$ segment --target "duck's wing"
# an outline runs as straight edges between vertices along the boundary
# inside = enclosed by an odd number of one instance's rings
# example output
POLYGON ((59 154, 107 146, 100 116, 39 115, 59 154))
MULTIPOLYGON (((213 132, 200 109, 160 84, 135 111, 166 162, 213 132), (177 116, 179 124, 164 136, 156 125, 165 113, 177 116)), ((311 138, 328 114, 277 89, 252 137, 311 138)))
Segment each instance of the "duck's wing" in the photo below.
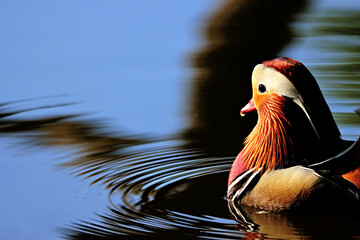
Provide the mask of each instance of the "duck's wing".
MULTIPOLYGON (((343 202, 358 202, 360 193, 357 188, 347 181, 340 177, 336 177, 325 172, 317 172, 312 169, 300 166, 294 166, 294 167, 265 172, 261 177, 253 171, 244 176, 244 182, 249 184, 243 185, 235 193, 230 195, 229 201, 233 201, 234 204, 241 204, 271 211, 279 211, 288 210, 299 207, 326 205, 324 203, 339 204, 343 202)), ((240 179, 239 183, 243 182, 240 179)))
POLYGON ((348 147, 344 150, 334 156, 314 164, 309 165, 308 167, 315 170, 327 170, 337 174, 344 174, 356 169, 360 167, 360 137, 358 140, 354 142, 348 147))
POLYGON ((308 167, 318 171, 326 170, 324 171, 330 171, 334 174, 342 175, 342 177, 350 181, 358 187, 356 188, 360 188, 360 138, 354 142, 348 147, 344 150, 332 157, 319 162, 314 164, 309 165, 308 167))

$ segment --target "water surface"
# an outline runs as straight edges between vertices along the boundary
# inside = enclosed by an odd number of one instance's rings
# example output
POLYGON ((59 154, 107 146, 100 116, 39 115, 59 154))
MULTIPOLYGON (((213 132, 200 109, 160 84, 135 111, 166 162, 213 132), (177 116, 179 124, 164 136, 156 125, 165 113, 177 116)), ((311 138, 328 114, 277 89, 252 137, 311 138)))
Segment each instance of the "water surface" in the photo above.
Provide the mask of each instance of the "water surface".
POLYGON ((276 18, 277 24, 269 26, 262 21, 254 22, 252 11, 262 11, 265 19, 269 13, 260 0, 258 5, 238 5, 235 0, 221 3, 206 0, 163 6, 157 0, 143 6, 119 3, 74 5, 59 2, 29 6, 5 3, 1 21, 12 19, 3 29, 2 44, 9 47, 1 61, 1 75, 3 87, 0 91, 1 200, 0 229, 5 239, 191 239, 195 238, 214 239, 302 239, 307 238, 346 239, 360 236, 359 218, 349 215, 292 215, 268 213, 246 209, 236 218, 229 211, 225 197, 227 177, 232 161, 240 149, 243 137, 248 134, 256 120, 256 116, 244 119, 239 118, 239 108, 248 101, 251 94, 248 88, 253 65, 267 58, 283 55, 300 60, 313 72, 328 102, 344 138, 356 140, 360 133, 360 119, 354 111, 360 107, 360 59, 359 6, 352 2, 320 1, 313 2, 303 1, 282 6, 287 18, 276 18), (272 44, 258 43, 257 33, 272 44), (254 26, 265 32, 254 33, 254 26), (278 29, 279 35, 267 34, 278 29))

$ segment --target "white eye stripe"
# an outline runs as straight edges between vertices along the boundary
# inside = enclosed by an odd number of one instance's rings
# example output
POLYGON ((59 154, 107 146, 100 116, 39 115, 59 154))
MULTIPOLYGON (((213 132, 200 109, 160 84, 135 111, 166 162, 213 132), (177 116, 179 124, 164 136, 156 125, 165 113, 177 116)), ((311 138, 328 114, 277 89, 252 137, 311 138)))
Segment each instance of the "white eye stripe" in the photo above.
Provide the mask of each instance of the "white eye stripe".
POLYGON ((298 105, 299 105, 306 115, 316 134, 320 138, 307 110, 306 109, 304 102, 301 96, 295 87, 290 81, 290 80, 280 73, 274 69, 266 66, 262 64, 257 64, 254 69, 252 76, 252 82, 253 86, 257 89, 260 84, 266 86, 267 91, 275 93, 280 96, 284 96, 290 98, 298 105))
POLYGON ((279 95, 280 96, 286 96, 293 99, 302 99, 300 95, 292 83, 282 74, 278 72, 274 69, 261 64, 258 64, 254 69, 252 77, 252 79, 254 86, 258 86, 260 84, 266 85, 267 91, 273 92, 279 95))

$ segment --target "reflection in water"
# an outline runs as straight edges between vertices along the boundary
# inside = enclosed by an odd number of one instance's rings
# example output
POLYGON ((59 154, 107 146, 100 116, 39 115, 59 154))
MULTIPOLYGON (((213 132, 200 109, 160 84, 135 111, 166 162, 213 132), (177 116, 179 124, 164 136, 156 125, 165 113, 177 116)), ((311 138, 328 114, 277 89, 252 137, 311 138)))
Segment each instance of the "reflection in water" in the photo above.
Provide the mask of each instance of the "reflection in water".
POLYGON ((261 239, 267 238, 274 239, 305 239, 310 238, 333 239, 350 239, 355 236, 359 236, 359 232, 358 227, 360 223, 360 219, 356 217, 333 215, 324 215, 293 213, 271 213, 248 207, 244 207, 241 209, 231 210, 239 223, 239 229, 247 229, 257 235, 261 239))
POLYGON ((238 151, 241 146, 243 140, 248 134, 256 121, 256 115, 240 118, 239 111, 251 99, 251 73, 255 65, 263 61, 275 58, 282 49, 291 40, 292 34, 289 26, 297 13, 304 9, 307 0, 296 1, 278 0, 273 1, 263 0, 229 0, 223 2, 207 21, 207 25, 204 34, 206 38, 205 46, 194 56, 193 63, 197 70, 193 85, 193 92, 190 116, 192 121, 191 127, 185 135, 193 140, 197 139, 200 144, 209 146, 213 150, 220 149, 221 152, 232 150, 238 151), (224 143, 219 146, 219 142, 224 143))
MULTIPOLYGON (((360 69, 360 12, 357 10, 344 11, 346 10, 328 10, 320 13, 313 27, 314 38, 314 47, 322 51, 326 51, 319 60, 322 64, 317 64, 311 67, 315 71, 327 97, 331 99, 336 108, 334 115, 336 121, 340 124, 359 126, 359 119, 356 115, 355 110, 360 108, 360 81, 359 77, 360 69)), ((359 132, 353 132, 353 139, 357 139, 359 132)))
POLYGON ((124 136, 116 136, 100 131, 100 126, 92 121, 77 120, 74 116, 64 116, 36 119, 18 119, 15 115, 28 111, 27 109, 14 112, 7 111, 1 108, 0 133, 27 133, 18 136, 26 137, 29 144, 65 147, 77 149, 74 158, 61 165, 62 168, 70 168, 73 174, 83 178, 89 178, 94 183, 102 183, 109 193, 109 206, 106 214, 101 214, 95 222, 75 223, 72 229, 64 230, 72 239, 92 239, 100 234, 102 238, 113 238, 117 236, 142 237, 149 236, 153 237, 170 236, 175 238, 194 235, 217 236, 227 229, 229 234, 235 236, 241 236, 241 232, 235 231, 233 225, 236 223, 229 219, 225 198, 225 188, 228 171, 232 161, 232 157, 213 157, 205 154, 200 151, 183 147, 183 142, 173 141, 150 142, 124 136))

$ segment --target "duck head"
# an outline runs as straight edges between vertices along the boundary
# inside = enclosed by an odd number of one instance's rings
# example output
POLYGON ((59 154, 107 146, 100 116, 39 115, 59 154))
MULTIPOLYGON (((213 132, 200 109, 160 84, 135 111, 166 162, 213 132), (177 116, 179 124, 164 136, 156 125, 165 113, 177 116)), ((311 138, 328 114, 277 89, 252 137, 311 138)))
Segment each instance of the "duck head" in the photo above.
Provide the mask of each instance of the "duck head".
POLYGON ((246 106, 242 108, 240 112, 242 116, 248 113, 257 111, 258 117, 258 121, 252 132, 245 140, 245 146, 236 159, 231 170, 229 181, 230 182, 240 173, 246 170, 254 168, 266 171, 293 165, 304 159, 308 159, 310 155, 315 156, 321 155, 324 147, 340 139, 340 133, 326 102, 315 79, 308 69, 300 62, 290 58, 281 57, 258 64, 253 70, 252 79, 252 83, 253 97, 246 106))

